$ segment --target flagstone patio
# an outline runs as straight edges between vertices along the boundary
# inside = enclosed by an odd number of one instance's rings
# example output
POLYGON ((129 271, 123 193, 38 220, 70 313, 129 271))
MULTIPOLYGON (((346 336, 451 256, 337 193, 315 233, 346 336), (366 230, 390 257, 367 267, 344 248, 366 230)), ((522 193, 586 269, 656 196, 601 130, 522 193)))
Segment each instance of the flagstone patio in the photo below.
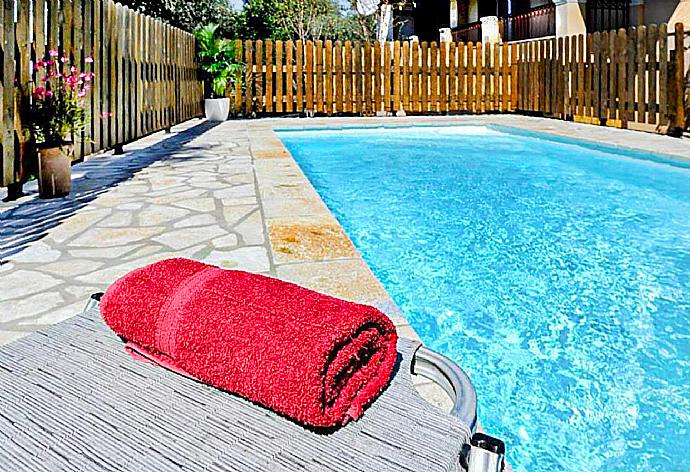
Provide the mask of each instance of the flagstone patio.
POLYGON ((105 290, 109 284, 132 269, 170 257, 188 257, 216 265, 281 277, 328 293, 381 307, 393 315, 402 332, 412 337, 413 333, 396 313, 390 299, 275 135, 258 130, 250 136, 248 124, 227 123, 218 127, 197 120, 179 127, 170 135, 158 134, 129 145, 124 156, 101 155, 74 167, 74 190, 68 199, 40 201, 33 194, 0 207, 1 234, 0 239, 0 284, 0 344, 9 342, 44 326, 62 321, 81 311, 91 293, 105 290))

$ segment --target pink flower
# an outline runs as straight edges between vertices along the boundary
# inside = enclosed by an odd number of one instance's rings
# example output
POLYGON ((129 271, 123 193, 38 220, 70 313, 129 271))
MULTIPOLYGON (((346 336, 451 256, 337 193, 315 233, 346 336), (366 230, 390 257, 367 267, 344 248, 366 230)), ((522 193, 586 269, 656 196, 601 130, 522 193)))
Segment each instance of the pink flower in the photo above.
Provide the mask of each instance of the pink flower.
POLYGON ((69 63, 70 60, 69 57, 63 57, 60 59, 62 63, 69 63))
POLYGON ((87 92, 86 90, 80 90, 77 94, 78 97, 81 98, 85 97, 87 92))
POLYGON ((113 116, 113 114, 109 112, 105 112, 107 113, 102 113, 100 116, 100 118, 108 118, 113 116))
POLYGON ((77 72, 77 67, 75 66, 71 66, 70 71, 73 73, 77 72))
POLYGON ((93 57, 89 56, 88 55, 85 59, 85 62, 88 63, 93 63, 94 61, 93 57))
POLYGON ((46 91, 45 95, 47 96, 45 97, 49 97, 53 96, 53 92, 49 90, 47 91, 46 91))
POLYGON ((50 57, 51 57, 55 58, 59 56, 59 54, 57 50, 50 50, 49 53, 50 57))

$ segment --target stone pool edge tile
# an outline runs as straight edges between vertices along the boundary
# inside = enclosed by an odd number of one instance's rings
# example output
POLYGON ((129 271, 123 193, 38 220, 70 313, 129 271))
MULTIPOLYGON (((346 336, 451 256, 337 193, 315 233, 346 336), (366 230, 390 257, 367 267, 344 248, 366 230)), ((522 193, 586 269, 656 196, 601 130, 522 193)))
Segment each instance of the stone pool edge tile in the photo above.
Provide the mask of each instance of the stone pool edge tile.
MULTIPOLYGON (((269 244, 272 274, 283 280, 290 281, 317 291, 377 307, 383 311, 391 318, 400 336, 420 340, 419 336, 409 324, 379 280, 375 276, 338 221, 325 204, 292 156, 274 131, 275 123, 255 122, 247 125, 250 144, 250 151, 254 168, 259 203, 269 244), (277 249, 285 247, 284 231, 275 231, 291 225, 300 226, 295 234, 298 239, 305 223, 308 231, 323 229, 315 240, 325 247, 336 248, 334 254, 330 255, 308 249, 298 257, 285 257, 277 249), (300 195, 292 199, 306 203, 306 208, 302 207, 298 216, 283 214, 271 216, 266 214, 266 208, 276 205, 276 201, 285 201, 285 196, 271 197, 276 186, 288 185, 292 188, 297 188, 300 195), (262 165, 267 159, 283 161, 281 166, 272 169, 262 165)), ((301 243, 297 239, 293 244, 301 243)))

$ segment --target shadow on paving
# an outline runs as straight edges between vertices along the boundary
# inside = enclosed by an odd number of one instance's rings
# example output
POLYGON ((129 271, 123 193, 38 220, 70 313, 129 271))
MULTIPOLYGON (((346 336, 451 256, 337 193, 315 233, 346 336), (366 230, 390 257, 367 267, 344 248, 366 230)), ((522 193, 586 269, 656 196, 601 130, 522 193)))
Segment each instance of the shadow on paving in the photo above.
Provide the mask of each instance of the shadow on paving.
POLYGON ((48 200, 35 199, 21 203, 15 207, 0 214, 0 265, 7 262, 7 258, 24 250, 29 244, 46 236, 49 230, 55 227, 102 194, 124 181, 131 179, 135 173, 179 151, 185 146, 184 151, 193 151, 194 147, 185 147, 189 143, 217 125, 213 123, 204 122, 148 147, 127 152, 123 155, 92 159, 79 164, 72 169, 82 175, 72 180, 72 192, 66 197, 48 200))

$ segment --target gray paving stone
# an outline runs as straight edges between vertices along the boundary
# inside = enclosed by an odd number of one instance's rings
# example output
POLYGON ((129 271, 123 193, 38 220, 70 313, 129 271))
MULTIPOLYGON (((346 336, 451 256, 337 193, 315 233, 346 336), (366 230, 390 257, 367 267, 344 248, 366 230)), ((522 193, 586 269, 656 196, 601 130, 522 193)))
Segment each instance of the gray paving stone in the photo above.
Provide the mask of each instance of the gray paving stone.
POLYGON ((253 247, 244 247, 230 251, 212 251, 208 257, 204 258, 203 262, 228 269, 238 269, 245 270, 249 272, 266 272, 270 270, 270 264, 266 247, 262 246, 257 246, 253 247))
POLYGON ((166 232, 152 239, 175 250, 183 249, 204 242, 209 242, 213 239, 228 232, 216 224, 212 226, 186 228, 166 232))
MULTIPOLYGON (((15 300, 39 292, 44 292, 53 287, 60 284, 62 282, 55 277, 32 270, 21 268, 2 275, 2 289, 0 292, 0 301, 11 300, 15 300)), ((16 266, 23 267, 24 263, 16 266)))
POLYGON ((0 325, 23 318, 30 317, 51 310, 65 302, 59 291, 43 291, 39 293, 18 299, 0 302, 0 325))

